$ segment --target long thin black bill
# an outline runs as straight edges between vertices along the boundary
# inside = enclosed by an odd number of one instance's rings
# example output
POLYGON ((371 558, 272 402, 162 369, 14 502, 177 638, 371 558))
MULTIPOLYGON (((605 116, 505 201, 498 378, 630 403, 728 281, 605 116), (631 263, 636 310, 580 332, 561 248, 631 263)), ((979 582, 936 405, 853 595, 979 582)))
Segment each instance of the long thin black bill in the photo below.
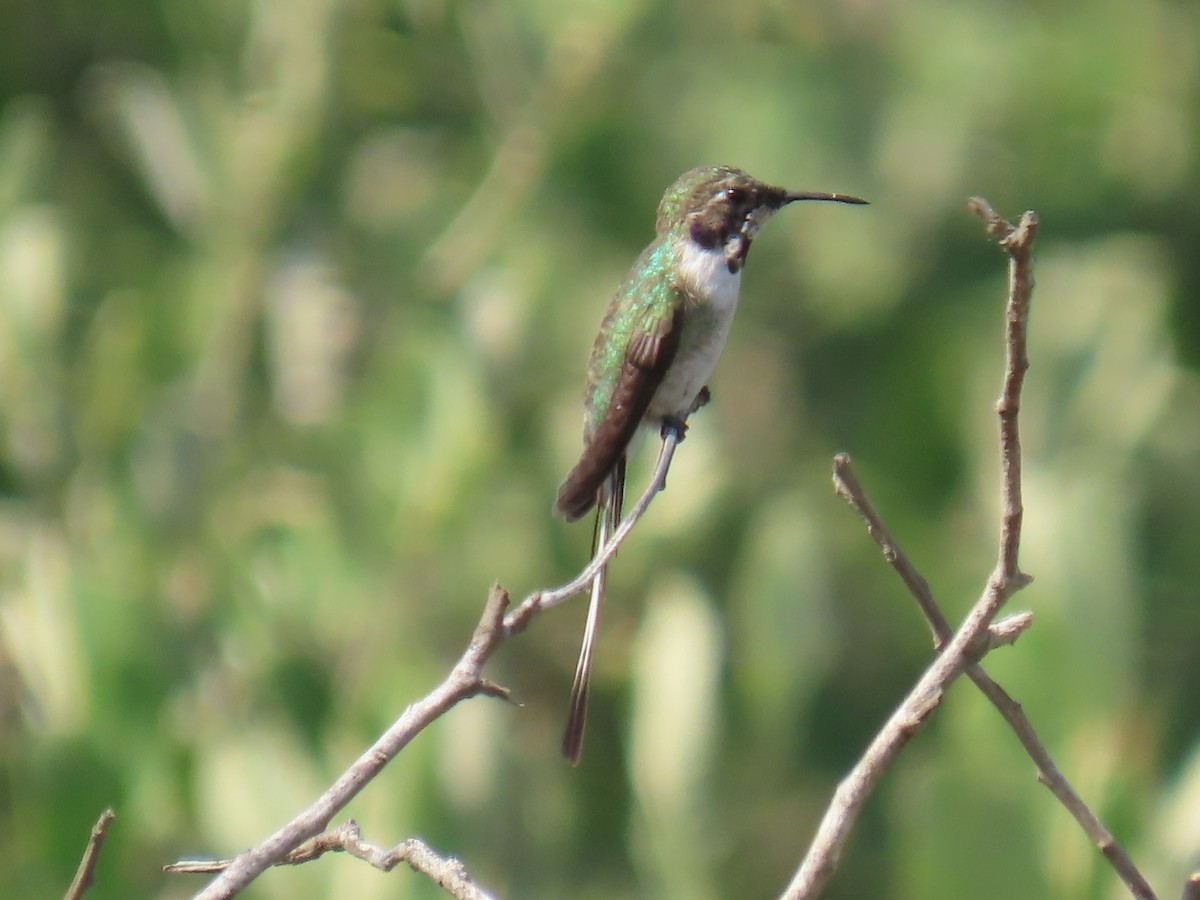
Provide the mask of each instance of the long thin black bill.
POLYGON ((860 205, 866 205, 870 202, 855 196, 837 193, 803 191, 805 192, 788 192, 784 198, 784 203, 807 200, 826 201, 860 205))

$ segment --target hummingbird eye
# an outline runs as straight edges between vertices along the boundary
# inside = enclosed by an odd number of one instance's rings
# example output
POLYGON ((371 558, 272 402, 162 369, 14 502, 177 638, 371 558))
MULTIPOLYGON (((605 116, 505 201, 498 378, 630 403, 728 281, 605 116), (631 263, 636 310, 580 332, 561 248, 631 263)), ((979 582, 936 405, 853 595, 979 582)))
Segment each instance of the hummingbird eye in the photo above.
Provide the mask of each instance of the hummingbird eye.
POLYGON ((741 202, 745 199, 746 193, 743 188, 729 188, 724 191, 724 197, 729 203, 736 204, 741 202))

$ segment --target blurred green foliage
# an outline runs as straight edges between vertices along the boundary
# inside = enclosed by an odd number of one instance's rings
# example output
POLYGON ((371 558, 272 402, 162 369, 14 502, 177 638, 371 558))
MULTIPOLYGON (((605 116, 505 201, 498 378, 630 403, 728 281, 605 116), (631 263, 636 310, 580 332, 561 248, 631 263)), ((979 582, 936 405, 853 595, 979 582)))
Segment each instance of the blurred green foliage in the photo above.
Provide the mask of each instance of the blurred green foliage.
MULTIPOLYGON (((873 206, 789 208, 757 241, 734 336, 664 493, 614 566, 583 766, 573 771, 557 757, 583 603, 547 614, 494 658, 489 674, 512 687, 522 708, 475 699, 425 732, 348 811, 382 845, 419 833, 505 897, 772 897, 790 878, 834 785, 930 658, 925 625, 853 515, 827 487, 831 454, 848 449, 877 505, 953 619, 977 596, 994 557, 998 489, 993 401, 999 387, 1004 261, 963 206, 977 192, 1012 216, 1031 205, 1042 217, 1024 426, 1027 508, 1023 564, 1037 581, 1015 601, 1037 613, 1033 632, 987 664, 1030 713, 1064 770, 1169 897, 1200 847, 1200 380, 1200 9, 1188 3, 771 2, 300 0, 87 3, 12 0, 0 6, 0 818, 0 896, 58 896, 69 882, 89 828, 106 804, 118 811, 92 897, 185 896, 203 882, 158 871, 181 855, 232 854, 305 807, 407 704, 437 682, 466 643, 493 579, 520 593, 567 578, 586 556, 590 530, 550 519, 552 493, 578 450, 582 367, 603 303, 650 234, 659 192, 686 167, 724 161, 786 186, 862 193, 873 206)), ((907 749, 866 810, 829 898, 1119 897, 1115 877, 1046 791, 992 709, 964 683, 907 749)), ((254 897, 440 897, 421 877, 336 858, 259 879, 254 897)))

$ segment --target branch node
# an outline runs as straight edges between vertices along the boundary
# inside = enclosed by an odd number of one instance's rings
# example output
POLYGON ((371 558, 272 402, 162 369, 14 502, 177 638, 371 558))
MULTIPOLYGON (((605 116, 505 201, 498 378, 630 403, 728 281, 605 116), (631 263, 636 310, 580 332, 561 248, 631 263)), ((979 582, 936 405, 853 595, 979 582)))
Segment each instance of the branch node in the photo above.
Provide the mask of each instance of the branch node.
POLYGON ((502 640, 505 636, 504 617, 510 602, 510 596, 507 590, 497 582, 490 588, 483 613, 471 640, 471 647, 489 646, 502 640))
POLYGON ((1019 570, 1015 570, 1002 576, 1001 580, 999 584, 999 589, 1003 594, 1006 599, 1011 597, 1031 584, 1034 580, 1033 576, 1027 574, 1019 570))
POLYGON ((487 679, 480 678, 476 692, 477 695, 492 697, 499 699, 519 708, 523 706, 523 704, 513 699, 509 688, 487 679))
POLYGON ((990 625, 987 633, 988 637, 987 648, 988 652, 999 647, 1013 644, 1032 626, 1034 618, 1033 613, 1027 611, 1014 614, 990 625))
POLYGON ((505 636, 508 637, 523 631, 530 621, 542 608, 543 591, 537 591, 528 596, 518 607, 505 617, 503 624, 505 636))

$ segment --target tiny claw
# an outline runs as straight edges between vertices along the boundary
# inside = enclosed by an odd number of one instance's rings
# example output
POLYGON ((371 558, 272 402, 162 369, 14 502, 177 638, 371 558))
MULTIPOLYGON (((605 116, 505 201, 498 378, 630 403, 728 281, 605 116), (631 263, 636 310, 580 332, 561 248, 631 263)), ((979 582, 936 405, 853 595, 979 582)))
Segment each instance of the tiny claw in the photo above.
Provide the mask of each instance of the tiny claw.
MULTIPOLYGON (((673 436, 677 445, 685 439, 688 427, 684 418, 672 415, 668 415, 662 417, 661 432, 661 437, 664 443, 669 436, 673 436)), ((665 490, 666 486, 666 481, 664 479, 659 490, 665 490)))
POLYGON ((678 416, 670 415, 662 417, 661 436, 664 440, 672 433, 675 435, 677 443, 682 442, 685 438, 688 427, 684 419, 678 416))

